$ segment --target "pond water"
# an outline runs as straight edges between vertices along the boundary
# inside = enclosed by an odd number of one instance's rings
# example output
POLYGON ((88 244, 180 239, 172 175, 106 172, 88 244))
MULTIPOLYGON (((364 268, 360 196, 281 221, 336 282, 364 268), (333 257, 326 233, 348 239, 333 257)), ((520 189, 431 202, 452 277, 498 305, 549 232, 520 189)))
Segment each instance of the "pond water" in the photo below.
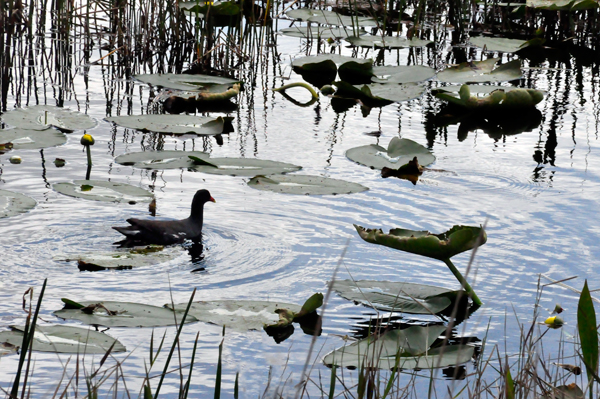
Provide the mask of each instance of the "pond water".
MULTIPOLYGON (((0 188, 26 194, 39 202, 32 211, 0 221, 0 329, 25 322, 21 296, 29 286, 38 293, 44 279, 49 279, 40 317, 47 322, 80 325, 58 319, 51 314, 62 307, 61 297, 79 300, 118 300, 158 305, 185 302, 196 287, 196 300, 238 299, 283 301, 301 304, 314 292, 325 292, 338 264, 337 277, 430 284, 457 290, 459 284, 442 262, 366 243, 356 233, 353 224, 387 230, 398 227, 441 233, 456 224, 476 226, 487 223, 488 242, 480 248, 468 279, 485 305, 457 328, 460 336, 476 336, 512 355, 517 350, 521 323, 531 323, 538 283, 549 283, 540 273, 557 280, 578 276, 567 283, 580 290, 586 278, 592 290, 600 285, 596 264, 599 257, 600 224, 597 211, 600 194, 599 81, 597 64, 584 65, 577 60, 524 62, 524 78, 516 84, 543 90, 547 95, 538 106, 542 123, 516 135, 488 134, 480 128, 465 134, 458 125, 436 126, 433 118, 442 106, 429 92, 419 99, 374 109, 365 117, 358 106, 337 114, 325 95, 310 107, 298 107, 271 89, 302 79, 291 70, 290 59, 307 53, 304 40, 276 35, 276 44, 263 54, 258 68, 238 70, 246 84, 237 101, 239 108, 231 114, 235 131, 224 136, 222 145, 210 137, 174 137, 123 129, 103 120, 109 116, 147 113, 158 91, 114 73, 109 56, 102 64, 83 68, 78 57, 57 75, 45 73, 42 65, 30 73, 38 79, 35 86, 20 87, 15 66, 7 108, 40 104, 60 105, 84 112, 99 121, 97 127, 86 131, 94 136, 92 178, 147 188, 155 194, 157 218, 186 218, 195 191, 206 187, 217 201, 205 205, 204 259, 193 262, 187 253, 161 265, 99 272, 80 272, 76 263, 57 260, 91 252, 113 250, 121 235, 111 228, 132 217, 150 218, 147 204, 105 203, 68 197, 53 191, 51 184, 85 178, 87 157, 80 144, 82 130, 69 134, 66 145, 39 150, 17 150, 0 155, 0 188), (214 157, 262 158, 302 165, 301 173, 347 180, 369 187, 369 191, 347 195, 301 196, 259 191, 246 185, 249 178, 209 175, 186 170, 149 171, 116 164, 113 158, 123 153, 155 149, 207 151, 214 157), (442 170, 426 172, 416 185, 394 178, 381 179, 379 172, 355 163, 344 157, 347 149, 368 144, 386 145, 394 137, 408 138, 428 147, 438 159, 430 167, 442 170), (68 164, 58 169, 52 161, 63 157, 68 164), (22 164, 10 164, 11 155, 20 155, 22 164), (70 74, 71 83, 59 80, 70 74)), ((257 397, 285 386, 292 391, 305 364, 311 339, 298 328, 290 338, 278 345, 262 331, 244 332, 226 331, 223 347, 223 390, 230 396, 236 375, 239 371, 240 397, 257 397)), ((327 304, 322 333, 310 358, 314 383, 308 390, 316 393, 320 383, 328 387, 330 371, 320 362, 323 355, 345 343, 340 336, 351 335, 357 324, 375 313, 332 294, 327 304)), ((196 322, 183 328, 181 362, 187 366, 197 332, 199 340, 191 389, 194 398, 213 394, 221 327, 196 322)), ((129 351, 112 356, 121 363, 128 389, 136 396, 143 381, 153 329, 111 328, 108 333, 122 342, 129 351)), ((547 356, 551 358, 563 332, 574 335, 578 294, 558 286, 545 288, 540 305, 551 310, 557 302, 565 308, 566 328, 545 334, 547 356)), ((32 397, 48 397, 55 387, 70 356, 36 353, 32 397)), ((442 57, 431 50, 404 49, 384 52, 386 64, 423 64, 443 69, 442 57)), ((0 386, 7 388, 13 378, 18 356, 0 358, 0 386)), ((165 380, 164 397, 175 397, 180 378, 174 372, 165 380)), ((153 336, 173 340, 175 328, 155 328, 153 336)), ((452 259, 463 272, 471 255, 464 253, 452 259)), ((435 386, 444 390, 453 383, 438 372, 435 386)), ((428 389, 429 379, 417 379, 417 396, 428 389)), ((304 102, 308 96, 301 88, 287 92, 304 102)), ((88 358, 86 368, 97 367, 100 357, 88 358)), ((356 371, 345 371, 346 380, 356 382, 356 371)), ((472 50, 474 60, 487 57, 472 50)), ((106 55, 94 50, 91 60, 106 55)), ((162 370, 162 357, 152 370, 162 370)), ((359 57, 372 56, 372 52, 360 51, 359 57)), ((73 371, 74 357, 66 369, 73 371)))

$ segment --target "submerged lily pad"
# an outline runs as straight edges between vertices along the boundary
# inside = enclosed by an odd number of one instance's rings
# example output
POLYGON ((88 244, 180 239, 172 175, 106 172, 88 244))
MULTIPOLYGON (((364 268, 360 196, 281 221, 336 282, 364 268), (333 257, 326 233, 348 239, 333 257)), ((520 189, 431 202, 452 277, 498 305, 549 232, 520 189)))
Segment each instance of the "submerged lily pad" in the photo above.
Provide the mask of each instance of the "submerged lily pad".
POLYGON ((0 143, 11 143, 14 150, 29 149, 39 149, 57 146, 67 143, 67 137, 63 132, 54 129, 38 130, 32 130, 17 128, 0 130, 0 143))
POLYGON ((384 48, 397 49, 411 47, 422 47, 433 43, 432 41, 415 38, 409 39, 396 36, 369 36, 365 35, 360 37, 354 36, 349 36, 344 39, 354 46, 384 48))
POLYGON ((450 67, 438 73, 437 77, 439 81, 453 83, 472 83, 495 82, 516 80, 522 77, 520 60, 514 60, 501 65, 494 70, 494 67, 500 58, 494 58, 481 61, 465 62, 456 66, 450 67))
POLYGON ((297 171, 302 167, 287 163, 268 160, 246 158, 209 158, 209 154, 197 151, 148 151, 120 155, 114 160, 119 164, 132 166, 147 169, 156 169, 160 170, 167 169, 185 168, 204 173, 222 175, 245 176, 255 176, 258 174, 279 174, 297 171))
POLYGON ((77 130, 91 129, 96 126, 96 121, 87 115, 80 112, 54 106, 46 105, 36 105, 30 107, 11 110, 3 114, 1 118, 5 123, 22 129, 39 130, 44 130, 53 126, 63 131, 70 132, 77 130))
POLYGON ((241 83, 237 80, 224 77, 196 74, 144 74, 134 75, 134 78, 140 81, 153 86, 185 91, 196 91, 205 90, 218 93, 227 90, 227 87, 235 83, 241 83))
POLYGON ((357 147, 347 150, 346 155, 349 159, 360 164, 376 169, 390 168, 397 169, 417 156, 420 166, 427 166, 435 161, 435 156, 423 146, 411 140, 394 137, 390 142, 387 149, 375 144, 357 147))
MULTIPOLYGON (((32 347, 33 351, 60 353, 103 354, 112 346, 111 353, 127 351, 125 346, 117 340, 101 332, 76 327, 59 325, 41 326, 37 325, 33 340, 32 347)), ((8 343, 17 346, 21 346, 23 338, 23 333, 25 329, 23 326, 10 326, 12 331, 6 331, 0 332, 0 343, 8 343)))
MULTIPOLYGON (((68 304, 73 302, 63 298, 66 306, 62 309, 52 313, 61 319, 78 320, 85 324, 98 326, 113 327, 150 327, 169 326, 175 324, 175 318, 176 316, 178 325, 181 321, 183 312, 170 310, 171 309, 138 303, 109 301, 78 301, 77 304, 81 304, 85 307, 74 309, 72 305, 68 304)), ((188 314, 184 323, 189 323, 199 321, 193 316, 188 314)))
POLYGON ((177 258, 186 252, 179 246, 173 246, 165 247, 156 245, 152 245, 147 247, 122 250, 120 251, 89 253, 80 255, 54 258, 54 260, 61 261, 77 261, 78 265, 81 270, 95 271, 109 269, 121 270, 144 266, 152 266, 167 262, 177 258))
POLYGON ((276 175, 262 176, 254 176, 248 183, 250 187, 261 190, 292 194, 317 195, 330 195, 356 193, 368 190, 368 188, 359 184, 345 181, 318 176, 302 175, 276 175))
POLYGON ((339 26, 377 26, 377 21, 371 18, 358 16, 353 17, 342 15, 333 11, 323 10, 318 10, 306 8, 287 11, 286 14, 289 18, 318 23, 339 26))
MULTIPOLYGON (((275 311, 278 309, 286 309, 298 314, 302 307, 299 305, 280 302, 262 301, 226 300, 220 301, 204 301, 191 303, 189 314, 193 316, 200 321, 227 327, 238 331, 253 330, 262 330, 264 325, 268 325, 273 324, 279 321, 279 315, 275 311)), ((187 307, 187 303, 175 304, 175 309, 182 312, 187 307)), ((165 307, 172 308, 170 304, 166 304, 165 307)))
POLYGON ((431 348, 432 345, 445 330, 445 326, 435 325, 433 326, 414 326, 401 330, 392 330, 379 335, 371 336, 351 344, 335 350, 324 357, 323 361, 327 366, 350 367, 373 367, 381 369, 422 369, 441 368, 461 364, 470 360, 474 353, 474 348, 466 345, 449 345, 441 347, 431 348))
POLYGON ((116 202, 136 202, 141 201, 148 202, 153 199, 153 194, 147 190, 134 186, 128 184, 97 180, 76 180, 72 183, 68 182, 55 183, 52 185, 53 189, 62 194, 74 197, 97 201, 116 202))
POLYGON ((480 245, 484 245, 488 237, 481 227, 464 226, 456 225, 446 232, 439 234, 433 234, 427 231, 417 231, 397 228, 391 230, 387 235, 380 229, 367 229, 357 225, 353 225, 362 239, 370 243, 377 244, 404 251, 440 260, 448 259, 457 254, 474 248, 480 233, 483 232, 483 239, 480 245))
POLYGON ((491 52, 498 52, 513 53, 518 51, 526 47, 529 42, 524 40, 503 38, 495 37, 487 37, 479 36, 477 37, 470 37, 469 42, 473 45, 479 47, 491 52))
POLYGON ((227 132, 226 126, 231 124, 232 117, 220 117, 216 118, 208 117, 202 117, 190 115, 171 115, 147 114, 143 115, 119 116, 106 118, 105 120, 127 128, 134 129, 145 132, 152 132, 176 134, 187 134, 189 133, 201 135, 215 135, 227 132))
POLYGON ((417 65, 403 66, 384 66, 374 67, 372 73, 376 76, 372 78, 372 82, 377 83, 414 83, 424 81, 433 78, 436 73, 435 69, 429 67, 417 65))
POLYGON ((0 189, 0 218, 9 217, 24 213, 35 207, 38 203, 32 198, 19 193, 14 192, 0 189))
MULTIPOLYGON (((300 27, 300 26, 291 27, 279 30, 278 32, 286 36, 308 39, 322 39, 324 40, 331 39, 343 38, 357 34, 352 28, 337 28, 309 26, 300 27)), ((367 33, 361 29, 358 33, 361 35, 367 33)))
POLYGON ((449 307, 460 292, 438 287, 413 283, 366 280, 355 281, 351 280, 334 280, 332 287, 341 297, 379 310, 399 312, 414 314, 438 314, 449 307))

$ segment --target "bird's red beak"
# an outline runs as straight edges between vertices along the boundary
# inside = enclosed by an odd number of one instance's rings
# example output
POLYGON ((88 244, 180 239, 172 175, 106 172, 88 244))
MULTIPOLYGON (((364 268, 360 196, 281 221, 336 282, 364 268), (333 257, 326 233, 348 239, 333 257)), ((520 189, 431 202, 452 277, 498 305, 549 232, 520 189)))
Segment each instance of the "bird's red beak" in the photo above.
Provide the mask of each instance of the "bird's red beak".
POLYGON ((210 201, 216 203, 216 200, 211 196, 209 200, 210 201))

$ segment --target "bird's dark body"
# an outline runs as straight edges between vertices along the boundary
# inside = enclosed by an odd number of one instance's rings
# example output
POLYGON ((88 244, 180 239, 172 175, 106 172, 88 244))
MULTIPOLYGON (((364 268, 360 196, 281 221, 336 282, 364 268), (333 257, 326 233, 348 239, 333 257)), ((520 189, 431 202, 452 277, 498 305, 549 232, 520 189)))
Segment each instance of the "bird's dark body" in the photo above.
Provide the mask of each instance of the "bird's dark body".
POLYGON ((210 201, 215 202, 207 190, 200 190, 195 194, 192 204, 192 209, 190 217, 181 220, 167 221, 147 220, 132 218, 126 221, 131 225, 122 227, 115 226, 112 228, 126 236, 127 243, 141 243, 167 245, 181 243, 188 239, 194 241, 200 239, 202 235, 203 219, 203 207, 206 202, 210 201))

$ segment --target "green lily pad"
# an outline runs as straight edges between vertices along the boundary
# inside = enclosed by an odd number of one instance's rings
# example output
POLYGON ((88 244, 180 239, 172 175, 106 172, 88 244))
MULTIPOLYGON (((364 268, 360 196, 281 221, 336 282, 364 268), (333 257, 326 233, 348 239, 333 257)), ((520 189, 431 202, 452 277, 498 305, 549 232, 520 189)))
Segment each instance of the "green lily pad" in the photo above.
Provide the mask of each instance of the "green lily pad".
POLYGON ((414 83, 399 84, 391 82, 392 83, 375 83, 364 85, 361 89, 363 92, 367 87, 372 98, 387 100, 393 102, 399 102, 408 101, 419 98, 427 91, 425 86, 414 83))
POLYGON ((128 184, 97 180, 76 180, 72 183, 68 182, 55 183, 52 185, 53 189, 62 194, 69 196, 90 200, 110 202, 150 202, 153 198, 153 194, 147 190, 134 186, 128 184))
POLYGON ((292 67, 305 70, 310 68, 310 66, 321 64, 325 61, 330 61, 336 65, 342 65, 349 62, 354 62, 362 64, 372 64, 373 61, 370 59, 362 59, 336 54, 320 54, 318 55, 301 57, 297 58, 292 61, 292 67))
POLYGON ((372 73, 376 76, 371 79, 373 83, 414 83, 428 80, 434 77, 436 73, 435 69, 429 67, 416 65, 412 65, 408 66, 386 66, 374 67, 372 73))
POLYGON ((54 129, 38 130, 30 130, 18 128, 14 128, 12 129, 0 130, 0 143, 11 143, 14 150, 31 149, 39 149, 57 146, 65 144, 68 141, 66 135, 62 132, 54 129))
POLYGON ((186 253, 180 246, 172 246, 166 247, 155 245, 145 247, 118 251, 90 253, 75 256, 59 257, 55 257, 54 260, 59 261, 77 261, 80 269, 92 271, 111 269, 120 270, 143 266, 152 266, 171 261, 186 253))
POLYGON ((216 118, 208 117, 202 117, 190 115, 171 115, 148 114, 144 115, 119 116, 106 118, 105 120, 127 128, 134 129, 145 132, 153 132, 175 134, 181 134, 216 135, 226 132, 226 124, 230 125, 233 118, 229 117, 220 117, 216 118))
POLYGON ((435 96, 454 105, 471 110, 518 110, 522 110, 533 107, 543 100, 544 93, 538 90, 532 89, 514 88, 510 90, 504 90, 504 88, 499 86, 486 97, 471 96, 470 86, 464 84, 459 90, 457 95, 453 92, 450 94, 445 92, 444 88, 436 90, 435 96))
POLYGON ((292 194, 317 195, 331 195, 355 193, 366 191, 368 188, 359 184, 345 181, 318 176, 302 175, 276 175, 262 176, 254 176, 248 183, 250 187, 261 190, 292 194))
MULTIPOLYGON (((36 351, 58 353, 105 354, 113 344, 111 352, 126 352, 125 346, 117 340, 101 332, 76 327, 59 325, 41 326, 37 325, 32 344, 32 350, 36 351)), ((0 343, 8 343, 17 346, 21 346, 23 338, 24 326, 10 326, 12 331, 6 331, 0 332, 0 343)))
POLYGON ((54 106, 46 105, 36 105, 30 107, 11 110, 3 114, 1 118, 5 123, 22 129, 39 130, 45 130, 53 126, 65 132, 71 132, 77 130, 91 129, 96 126, 96 121, 87 115, 80 112, 54 106))
POLYGON ((411 140, 394 137, 390 142, 387 149, 375 144, 357 147, 347 150, 346 155, 349 159, 360 164, 376 169, 383 169, 384 167, 396 169, 407 163, 415 157, 417 157, 418 161, 421 166, 427 166, 435 161, 435 156, 423 146, 411 140))
POLYGON ((514 60, 501 65, 497 68, 493 69, 499 58, 494 58, 483 61, 465 62, 453 67, 448 68, 438 73, 437 77, 439 81, 453 83, 472 83, 495 82, 516 80, 522 77, 520 60, 514 60))
POLYGON ((365 17, 353 17, 342 15, 333 11, 309 9, 310 8, 305 8, 301 9, 297 9, 286 12, 287 17, 294 19, 324 24, 339 26, 366 26, 370 27, 377 26, 377 21, 371 18, 365 17))
MULTIPOLYGON (((233 329, 237 331, 256 330, 262 330, 264 325, 270 325, 279 321, 279 315, 275 311, 278 309, 286 309, 298 314, 303 308, 299 305, 280 302, 262 301, 226 300, 218 301, 204 301, 192 303, 188 314, 193 316, 200 321, 227 327, 227 329, 233 329)), ((175 309, 180 312, 187 308, 187 303, 175 304, 175 309)), ((165 307, 172 308, 170 304, 166 304, 165 307)))
POLYGON ((0 189, 0 218, 11 217, 28 211, 36 206, 37 202, 32 198, 19 193, 14 192, 0 189))
POLYGON ((228 87, 235 83, 241 83, 234 79, 224 77, 196 74, 169 74, 144 74, 134 75, 135 79, 153 86, 185 91, 206 91, 218 93, 226 91, 228 87))
POLYGON ((259 174, 269 175, 270 174, 281 174, 301 170, 300 166, 282 162, 249 158, 209 158, 209 154, 197 151, 147 151, 125 154, 121 155, 115 158, 116 162, 123 165, 129 165, 140 168, 161 170, 170 169, 184 168, 204 173, 222 175, 245 176, 255 176, 259 174), (205 161, 201 164, 190 157, 205 161))
MULTIPOLYGON (((298 26, 282 29, 278 31, 281 35, 307 39, 322 39, 322 40, 343 38, 354 35, 357 33, 350 28, 334 28, 319 26, 306 26, 302 27, 298 26)), ((359 34, 366 34, 366 32, 360 29, 359 34)))
POLYGON ((438 314, 449 307, 460 291, 454 291, 439 287, 412 283, 365 280, 356 281, 350 280, 335 280, 331 288, 344 298, 378 310, 400 312, 414 314, 438 314))
MULTIPOLYGON (((427 231, 417 231, 397 228, 391 230, 387 235, 380 229, 367 229, 357 225, 353 225, 362 239, 370 243, 377 244, 404 251, 440 260, 446 260, 457 254, 474 248, 482 228, 456 225, 446 232, 439 234, 433 234, 427 231)), ((487 236, 483 230, 483 241, 479 244, 483 245, 487 240, 487 236)))
POLYGON ((350 367, 375 367, 381 369, 422 369, 441 368, 461 364, 470 360, 474 353, 474 347, 463 345, 448 345, 443 347, 431 348, 431 346, 446 329, 446 326, 435 325, 431 326, 414 326, 401 330, 388 331, 380 335, 371 336, 335 350, 324 357, 323 361, 327 366, 350 367))
POLYGON ((494 37, 487 37, 479 36, 477 37, 470 37, 469 42, 473 45, 479 47, 491 52, 498 52, 513 53, 518 51, 528 46, 528 41, 523 40, 513 39, 494 37))
POLYGON ((395 49, 413 47, 422 47, 433 43, 432 41, 415 38, 410 39, 394 36, 366 36, 350 36, 343 38, 354 46, 365 47, 386 48, 395 49))
MULTIPOLYGON (((157 327, 174 325, 176 316, 178 325, 181 321, 183 312, 173 310, 161 307, 137 303, 109 301, 77 301, 77 303, 85 306, 85 308, 79 309, 73 309, 66 305, 63 309, 53 312, 54 315, 62 319, 69 320, 78 320, 85 324, 97 326, 114 327, 157 327)), ((189 323, 198 321, 193 315, 188 314, 184 323, 189 323)))
POLYGON ((600 7, 600 2, 597 0, 527 0, 526 3, 527 7, 539 9, 556 10, 567 10, 571 11, 591 9, 595 9, 600 7))

